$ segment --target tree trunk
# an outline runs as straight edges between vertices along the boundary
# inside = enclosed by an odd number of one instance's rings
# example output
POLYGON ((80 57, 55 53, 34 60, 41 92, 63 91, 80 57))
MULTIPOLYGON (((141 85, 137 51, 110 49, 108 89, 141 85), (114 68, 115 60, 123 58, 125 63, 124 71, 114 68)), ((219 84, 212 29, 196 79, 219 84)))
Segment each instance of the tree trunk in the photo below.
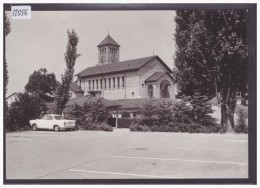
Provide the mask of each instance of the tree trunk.
POLYGON ((234 115, 235 105, 236 107, 235 102, 229 104, 225 103, 222 103, 221 108, 221 124, 227 131, 228 132, 232 132, 236 131, 234 129, 235 124, 234 123, 234 115))

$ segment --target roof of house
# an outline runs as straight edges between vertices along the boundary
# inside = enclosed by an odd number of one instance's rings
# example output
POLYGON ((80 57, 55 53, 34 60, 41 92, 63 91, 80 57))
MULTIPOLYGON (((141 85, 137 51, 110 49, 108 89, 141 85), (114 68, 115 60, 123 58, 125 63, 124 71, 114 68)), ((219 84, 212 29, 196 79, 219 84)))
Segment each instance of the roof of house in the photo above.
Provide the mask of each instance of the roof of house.
POLYGON ((120 47, 120 45, 109 35, 96 47, 100 47, 106 45, 112 45, 120 47))
POLYGON ((154 74, 144 81, 147 82, 152 82, 156 81, 160 78, 166 74, 166 72, 155 72, 154 74))
POLYGON ((79 86, 78 87, 76 82, 72 82, 70 85, 70 89, 75 92, 84 92, 79 86))
POLYGON ((5 98, 7 99, 13 96, 14 95, 18 95, 20 93, 17 92, 15 92, 13 93, 7 97, 5 98))
POLYGON ((76 104, 81 105, 81 106, 84 105, 84 102, 96 102, 99 100, 107 107, 119 107, 119 109, 126 109, 139 108, 143 106, 145 104, 153 102, 169 102, 173 104, 179 103, 178 102, 178 100, 167 98, 144 98, 128 99, 110 100, 98 97, 93 97, 87 98, 89 97, 84 97, 82 98, 76 98, 70 99, 70 100, 67 104, 67 106, 72 106, 76 104))
POLYGON ((126 71, 131 71, 140 69, 143 66, 147 63, 156 58, 164 65, 169 72, 172 72, 168 66, 158 57, 160 56, 148 56, 150 57, 146 57, 137 59, 129 60, 111 64, 99 65, 100 66, 89 67, 78 73, 76 76, 85 77, 91 76, 104 74, 111 73, 126 71))

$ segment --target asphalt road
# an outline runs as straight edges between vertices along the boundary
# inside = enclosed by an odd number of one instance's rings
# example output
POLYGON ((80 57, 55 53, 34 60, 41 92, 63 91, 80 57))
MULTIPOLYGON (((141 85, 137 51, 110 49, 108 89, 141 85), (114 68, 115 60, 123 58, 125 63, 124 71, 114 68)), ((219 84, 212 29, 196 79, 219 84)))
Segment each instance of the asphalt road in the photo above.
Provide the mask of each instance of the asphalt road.
POLYGON ((112 132, 88 131, 57 132, 49 131, 6 133, 6 178, 9 179, 131 179, 168 178, 172 179, 199 178, 248 178, 248 136, 244 134, 199 134, 177 133, 132 132, 127 129, 116 129, 112 132))

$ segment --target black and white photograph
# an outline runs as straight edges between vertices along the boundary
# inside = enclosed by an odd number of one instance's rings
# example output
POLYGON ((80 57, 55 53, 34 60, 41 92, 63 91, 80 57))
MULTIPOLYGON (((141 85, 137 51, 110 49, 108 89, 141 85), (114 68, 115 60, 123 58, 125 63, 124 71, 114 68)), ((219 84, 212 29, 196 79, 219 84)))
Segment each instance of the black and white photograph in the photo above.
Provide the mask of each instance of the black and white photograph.
POLYGON ((3 102, 4 107, 3 122, 3 180, 4 184, 167 184, 256 184, 256 4, 133 4, 3 4, 4 45, 3 50, 3 102))

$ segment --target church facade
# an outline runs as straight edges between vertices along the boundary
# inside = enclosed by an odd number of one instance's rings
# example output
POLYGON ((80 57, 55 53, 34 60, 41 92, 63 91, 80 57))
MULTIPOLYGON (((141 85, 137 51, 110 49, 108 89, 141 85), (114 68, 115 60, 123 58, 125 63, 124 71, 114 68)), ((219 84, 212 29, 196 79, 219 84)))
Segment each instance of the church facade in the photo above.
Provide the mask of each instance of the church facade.
POLYGON ((75 84, 77 86, 76 91, 83 94, 77 96, 100 96, 109 100, 125 99, 144 98, 175 98, 175 85, 171 75, 172 73, 171 69, 163 62, 159 56, 153 56, 124 61, 120 61, 120 46, 109 34, 98 46, 98 64, 95 66, 87 68, 76 74, 77 80, 73 87, 75 91, 75 84))

